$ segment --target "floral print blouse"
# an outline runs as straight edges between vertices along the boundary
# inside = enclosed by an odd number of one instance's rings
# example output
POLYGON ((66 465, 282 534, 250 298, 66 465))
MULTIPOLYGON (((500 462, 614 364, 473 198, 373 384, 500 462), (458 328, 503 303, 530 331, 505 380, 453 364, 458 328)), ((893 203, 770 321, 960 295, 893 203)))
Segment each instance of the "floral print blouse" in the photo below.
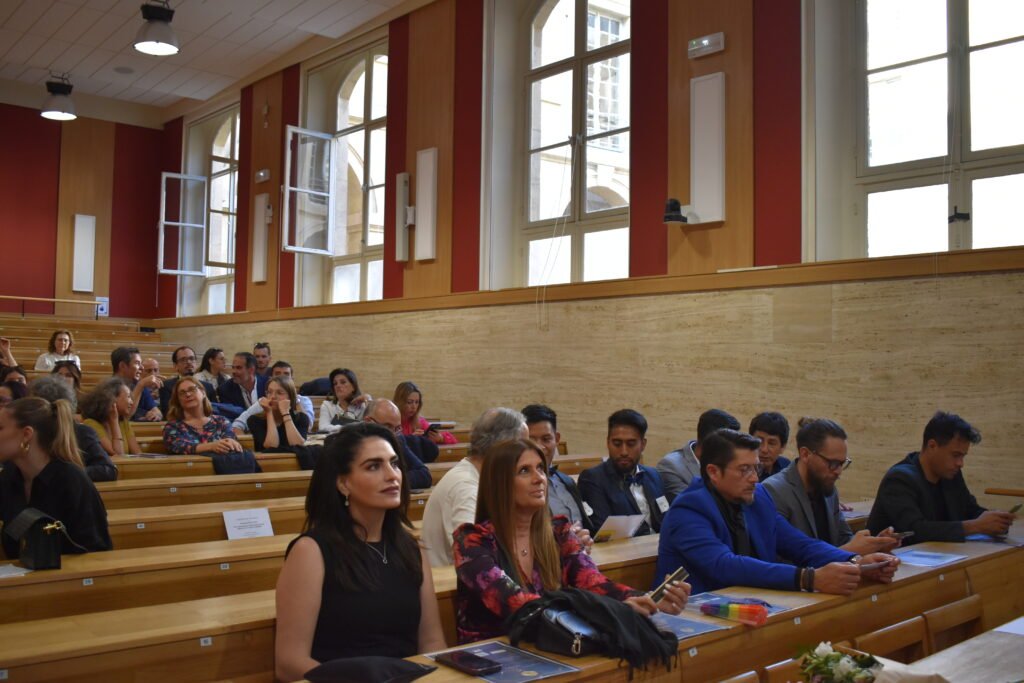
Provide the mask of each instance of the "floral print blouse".
MULTIPOLYGON (((542 596, 543 584, 539 568, 535 566, 529 585, 520 585, 503 570, 499 559, 500 552, 492 523, 486 521, 480 524, 463 524, 454 531, 454 561, 457 577, 456 618, 459 644, 496 637, 505 634, 504 625, 507 618, 525 604, 542 596)), ((560 553, 562 570, 561 579, 562 586, 586 590, 620 600, 643 593, 609 579, 600 572, 571 529, 571 523, 564 515, 553 519, 553 530, 560 553)))
POLYGON ((182 420, 169 422, 164 426, 163 439, 169 453, 189 455, 195 454, 196 448, 199 444, 212 442, 227 438, 235 439, 237 438, 230 425, 230 421, 220 415, 211 415, 208 421, 198 430, 182 420))

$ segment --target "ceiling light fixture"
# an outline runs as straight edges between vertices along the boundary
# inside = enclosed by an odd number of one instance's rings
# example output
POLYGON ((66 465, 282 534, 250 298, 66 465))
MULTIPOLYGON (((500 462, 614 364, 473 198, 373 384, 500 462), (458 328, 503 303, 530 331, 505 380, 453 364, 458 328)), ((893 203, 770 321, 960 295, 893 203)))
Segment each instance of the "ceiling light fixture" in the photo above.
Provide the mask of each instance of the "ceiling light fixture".
POLYGON ((141 26, 134 42, 134 48, 141 53, 157 56, 167 56, 177 54, 179 50, 178 39, 170 25, 174 14, 167 0, 158 0, 160 4, 141 4, 141 11, 145 23, 141 26))
POLYGON ((69 81, 68 74, 50 74, 53 79, 46 82, 46 88, 50 95, 43 104, 41 114, 45 118, 60 121, 69 121, 77 118, 73 101, 69 98, 73 87, 69 81))

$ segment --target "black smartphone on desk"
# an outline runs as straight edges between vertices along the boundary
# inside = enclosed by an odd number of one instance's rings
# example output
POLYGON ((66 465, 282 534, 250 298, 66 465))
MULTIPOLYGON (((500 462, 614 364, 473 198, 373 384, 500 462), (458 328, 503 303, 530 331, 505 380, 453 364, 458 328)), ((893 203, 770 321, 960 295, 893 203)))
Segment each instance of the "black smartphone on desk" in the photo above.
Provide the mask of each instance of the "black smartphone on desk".
POLYGON ((465 650, 456 650, 436 655, 435 661, 470 675, 479 676, 496 673, 502 670, 502 665, 498 662, 474 654, 465 650))

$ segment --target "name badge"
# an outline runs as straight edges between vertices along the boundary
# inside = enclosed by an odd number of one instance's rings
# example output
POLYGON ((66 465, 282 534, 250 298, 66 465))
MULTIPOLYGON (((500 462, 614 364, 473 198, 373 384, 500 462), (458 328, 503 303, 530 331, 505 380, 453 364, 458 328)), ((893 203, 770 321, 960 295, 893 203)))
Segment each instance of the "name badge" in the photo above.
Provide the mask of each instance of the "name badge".
POLYGON ((661 496, 656 499, 656 502, 661 512, 663 513, 667 512, 670 506, 665 496, 661 496))
POLYGON ((588 503, 584 501, 583 504, 583 508, 585 512, 588 516, 590 516, 594 514, 594 510, 593 509, 588 503))

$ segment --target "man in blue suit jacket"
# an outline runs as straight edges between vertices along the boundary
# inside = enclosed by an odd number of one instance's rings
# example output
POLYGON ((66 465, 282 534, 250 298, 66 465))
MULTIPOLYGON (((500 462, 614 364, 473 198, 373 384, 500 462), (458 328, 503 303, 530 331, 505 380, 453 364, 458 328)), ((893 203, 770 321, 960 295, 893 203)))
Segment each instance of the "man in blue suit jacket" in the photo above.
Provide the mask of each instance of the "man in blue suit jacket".
POLYGON ((701 464, 702 476, 675 500, 662 525, 656 576, 664 576, 684 565, 689 572, 692 589, 696 593, 737 585, 786 590, 815 590, 825 593, 849 595, 855 590, 862 576, 889 583, 898 565, 898 558, 881 552, 862 557, 809 537, 791 526, 776 510, 771 498, 758 483, 758 438, 726 428, 714 433, 702 442, 701 464), (880 569, 861 569, 860 565, 883 561, 888 563, 880 569), (792 561, 794 565, 777 562, 779 556, 792 561))
POLYGON ((619 410, 608 418, 608 459, 601 464, 586 470, 579 475, 578 486, 586 511, 595 527, 599 529, 610 515, 645 515, 645 521, 637 531, 636 536, 657 532, 661 526, 662 519, 669 506, 665 497, 660 477, 655 469, 639 464, 646 442, 647 420, 635 410, 619 410))
POLYGON ((231 369, 232 379, 223 383, 219 389, 220 402, 237 406, 243 411, 259 400, 265 393, 268 377, 257 374, 256 359, 251 353, 241 352, 234 355, 231 369))

